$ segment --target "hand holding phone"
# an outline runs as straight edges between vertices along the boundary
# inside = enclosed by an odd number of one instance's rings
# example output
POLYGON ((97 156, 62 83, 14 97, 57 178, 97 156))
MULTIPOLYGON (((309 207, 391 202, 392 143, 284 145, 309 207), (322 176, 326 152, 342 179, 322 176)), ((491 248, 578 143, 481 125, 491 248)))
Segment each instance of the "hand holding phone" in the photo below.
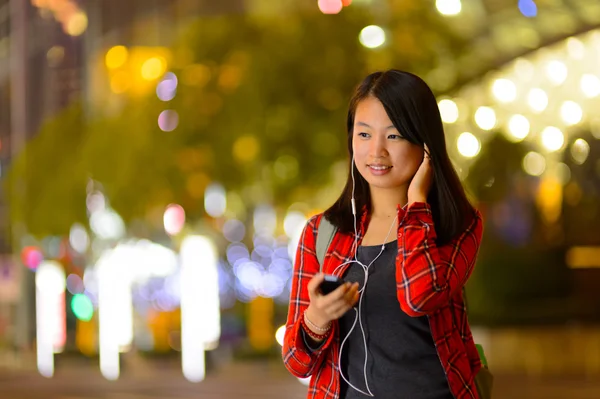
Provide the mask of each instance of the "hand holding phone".
POLYGON ((324 278, 322 282, 319 286, 319 291, 320 291, 322 295, 327 295, 332 292, 339 287, 344 284, 343 280, 335 276, 331 275, 324 275, 324 278))
POLYGON ((358 283, 353 283, 345 282, 339 278, 334 276, 318 273, 309 282, 307 287, 310 303, 306 311, 307 317, 314 323, 320 326, 324 326, 331 321, 337 319, 343 315, 357 303, 359 298, 358 283))

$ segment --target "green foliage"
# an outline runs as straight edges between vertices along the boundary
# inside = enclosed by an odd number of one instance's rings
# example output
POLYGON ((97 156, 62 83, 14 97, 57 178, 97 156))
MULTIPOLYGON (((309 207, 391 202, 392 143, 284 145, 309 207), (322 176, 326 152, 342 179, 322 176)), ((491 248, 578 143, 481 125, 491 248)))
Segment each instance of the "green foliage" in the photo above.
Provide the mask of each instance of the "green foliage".
POLYGON ((26 189, 20 195, 13 189, 12 218, 14 222, 23 221, 31 233, 40 237, 49 234, 66 234, 72 222, 85 222, 85 200, 87 179, 92 178, 101 183, 112 205, 127 222, 136 219, 147 219, 149 214, 171 202, 181 203, 192 221, 203 216, 203 190, 210 181, 219 181, 229 190, 238 192, 249 207, 265 200, 280 205, 300 201, 311 202, 316 190, 331 180, 330 167, 346 157, 345 140, 346 105, 355 85, 368 73, 376 69, 395 67, 423 74, 466 47, 464 40, 456 38, 427 5, 390 2, 395 12, 387 14, 388 45, 379 50, 364 49, 357 40, 360 29, 376 20, 361 7, 350 7, 338 16, 325 16, 315 10, 299 10, 278 16, 235 15, 199 19, 190 25, 172 47, 174 58, 170 68, 179 78, 177 97, 165 104, 151 92, 144 98, 128 98, 124 107, 116 115, 85 119, 79 105, 73 106, 46 123, 36 138, 31 141, 11 172, 10 182, 24 181, 26 189), (162 132, 157 125, 158 114, 166 108, 177 110, 180 124, 173 132, 162 132))

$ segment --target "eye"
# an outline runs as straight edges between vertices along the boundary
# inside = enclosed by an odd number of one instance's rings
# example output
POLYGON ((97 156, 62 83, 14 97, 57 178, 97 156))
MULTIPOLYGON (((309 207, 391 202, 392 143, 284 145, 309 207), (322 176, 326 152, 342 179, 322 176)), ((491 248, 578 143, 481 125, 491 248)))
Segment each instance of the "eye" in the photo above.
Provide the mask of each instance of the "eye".
POLYGON ((388 138, 396 140, 402 139, 404 138, 400 135, 396 134, 392 134, 388 136, 388 138))
POLYGON ((363 138, 367 138, 371 136, 369 134, 364 132, 360 132, 359 134, 358 132, 358 136, 363 138))

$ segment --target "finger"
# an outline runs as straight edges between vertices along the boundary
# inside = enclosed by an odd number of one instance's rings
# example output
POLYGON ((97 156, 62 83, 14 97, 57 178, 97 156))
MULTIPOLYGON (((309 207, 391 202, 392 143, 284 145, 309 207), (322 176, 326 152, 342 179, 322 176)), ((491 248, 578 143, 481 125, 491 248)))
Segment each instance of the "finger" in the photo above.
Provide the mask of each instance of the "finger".
POLYGON ((318 273, 310 280, 307 286, 307 289, 310 295, 314 295, 318 293, 318 289, 319 285, 323 282, 324 278, 324 274, 320 273, 318 273))
POLYGON ((342 300, 349 289, 350 289, 351 285, 350 283, 346 282, 336 289, 330 293, 324 296, 323 300, 324 306, 329 306, 334 303, 340 300, 341 298, 342 300))
POLYGON ((428 146, 426 145, 428 144, 424 144, 424 159, 431 160, 431 154, 428 146))
POLYGON ((360 293, 358 292, 357 291, 354 297, 352 302, 352 306, 355 306, 358 302, 360 298, 360 293))
POLYGON ((349 303, 344 302, 340 302, 333 306, 327 310, 328 314, 334 319, 338 319, 348 312, 352 307, 349 303))
POLYGON ((326 311, 331 315, 337 315, 345 313, 348 309, 354 306, 357 302, 360 296, 359 292, 358 292, 356 287, 350 289, 348 293, 341 299, 328 305, 326 311))
POLYGON ((353 283, 350 288, 346 293, 344 297, 345 301, 349 303, 352 303, 353 300, 358 291, 359 287, 358 283, 353 283))

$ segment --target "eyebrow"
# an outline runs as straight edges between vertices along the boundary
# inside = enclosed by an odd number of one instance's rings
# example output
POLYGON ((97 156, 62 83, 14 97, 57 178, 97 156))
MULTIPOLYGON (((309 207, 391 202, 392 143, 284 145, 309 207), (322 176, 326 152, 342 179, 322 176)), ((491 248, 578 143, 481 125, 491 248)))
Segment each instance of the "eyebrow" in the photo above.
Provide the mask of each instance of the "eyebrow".
MULTIPOLYGON (((355 123, 357 126, 361 126, 369 128, 373 128, 371 126, 364 122, 359 121, 355 123)), ((393 125, 389 125, 391 126, 386 127, 386 130, 395 128, 395 126, 393 125)))

